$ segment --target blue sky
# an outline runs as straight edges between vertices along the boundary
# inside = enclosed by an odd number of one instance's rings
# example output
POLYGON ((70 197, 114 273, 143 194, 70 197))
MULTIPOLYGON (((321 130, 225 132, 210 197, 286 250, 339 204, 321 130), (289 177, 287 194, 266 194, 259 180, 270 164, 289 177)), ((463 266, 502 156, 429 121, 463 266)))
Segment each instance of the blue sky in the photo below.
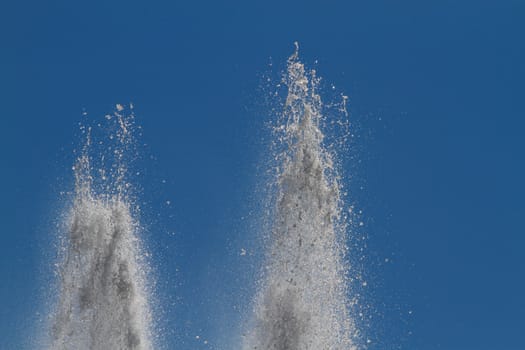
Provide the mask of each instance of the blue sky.
POLYGON ((260 86, 263 74, 282 70, 295 41, 300 41, 302 59, 330 84, 349 96, 351 119, 358 137, 352 145, 352 156, 342 155, 347 185, 357 206, 363 210, 367 247, 368 299, 375 311, 369 331, 373 340, 370 349, 447 350, 522 349, 525 308, 525 258, 524 150, 525 6, 522 1, 326 1, 273 1, 177 2, 171 1, 13 2, 0 4, 0 155, 1 159, 0 240, 0 349, 19 349, 34 333, 36 312, 44 312, 41 298, 48 287, 54 223, 62 205, 59 191, 70 190, 73 149, 78 146, 78 123, 86 110, 94 119, 112 111, 116 103, 134 102, 138 122, 143 128, 143 159, 138 165, 146 173, 136 181, 143 190, 144 221, 159 281, 159 299, 165 304, 161 322, 171 330, 164 335, 168 348, 195 349, 207 348, 193 341, 197 334, 219 345, 233 337, 242 313, 251 294, 256 262, 239 259, 238 247, 256 245, 257 193, 266 152, 264 124, 269 118, 260 86))

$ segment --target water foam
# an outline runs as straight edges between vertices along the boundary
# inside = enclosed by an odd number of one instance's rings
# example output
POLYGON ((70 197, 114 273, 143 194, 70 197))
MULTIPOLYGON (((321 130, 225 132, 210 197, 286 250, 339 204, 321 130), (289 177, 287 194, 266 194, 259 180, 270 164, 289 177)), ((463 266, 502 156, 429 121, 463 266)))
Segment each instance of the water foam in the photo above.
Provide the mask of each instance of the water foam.
POLYGON ((256 300, 253 322, 243 345, 243 349, 274 350, 351 350, 356 348, 352 338, 355 333, 355 326, 349 314, 344 264, 344 224, 340 220, 341 206, 340 188, 333 164, 333 156, 323 145, 324 136, 320 128, 322 102, 316 91, 318 81, 314 71, 307 73, 296 52, 289 59, 285 82, 289 90, 281 124, 277 129, 278 138, 285 149, 279 158, 278 190, 269 250, 264 274, 256 300))
POLYGON ((116 132, 110 136, 113 144, 103 145, 106 140, 98 142, 109 154, 95 155, 98 159, 112 159, 109 169, 92 167, 91 128, 84 129, 88 140, 74 167, 76 182, 73 203, 67 217, 67 233, 64 238, 63 259, 59 267, 60 283, 60 293, 53 319, 51 350, 89 349, 93 350, 126 349, 147 350, 152 348, 151 333, 151 320, 145 282, 146 269, 140 257, 142 250, 138 234, 138 223, 133 216, 132 203, 128 194, 130 186, 126 181, 127 165, 125 160, 127 151, 132 139, 133 114, 124 115, 122 106, 118 105, 115 114, 106 118, 116 127, 116 132))

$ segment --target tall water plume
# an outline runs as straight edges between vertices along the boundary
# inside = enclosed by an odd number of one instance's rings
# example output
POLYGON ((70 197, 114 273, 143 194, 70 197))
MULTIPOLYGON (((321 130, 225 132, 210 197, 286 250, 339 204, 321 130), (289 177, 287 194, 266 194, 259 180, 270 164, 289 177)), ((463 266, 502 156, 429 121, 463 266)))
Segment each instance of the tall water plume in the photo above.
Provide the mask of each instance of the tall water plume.
POLYGON ((105 138, 92 140, 92 127, 83 127, 82 130, 86 137, 86 143, 73 168, 75 176, 75 189, 71 207, 66 217, 66 232, 63 243, 62 260, 59 267, 60 293, 53 319, 51 350, 97 350, 122 349, 145 350, 152 348, 151 333, 151 319, 145 282, 146 269, 142 257, 142 249, 139 237, 139 225, 134 216, 136 210, 131 199, 127 159, 133 143, 132 133, 134 120, 133 113, 127 113, 122 105, 118 105, 114 114, 106 116, 107 121, 97 129, 109 129, 105 138))
POLYGON ((244 349, 273 350, 344 350, 357 349, 352 339, 355 332, 355 326, 349 315, 344 260, 344 223, 341 217, 341 202, 340 189, 333 163, 333 154, 324 148, 322 126, 321 99, 317 92, 318 81, 314 71, 308 73, 298 58, 297 48, 295 53, 289 58, 285 83, 288 89, 288 93, 282 118, 276 130, 277 138, 284 149, 278 158, 280 163, 277 178, 277 191, 269 250, 267 254, 264 274, 256 300, 253 320, 243 345, 244 349))

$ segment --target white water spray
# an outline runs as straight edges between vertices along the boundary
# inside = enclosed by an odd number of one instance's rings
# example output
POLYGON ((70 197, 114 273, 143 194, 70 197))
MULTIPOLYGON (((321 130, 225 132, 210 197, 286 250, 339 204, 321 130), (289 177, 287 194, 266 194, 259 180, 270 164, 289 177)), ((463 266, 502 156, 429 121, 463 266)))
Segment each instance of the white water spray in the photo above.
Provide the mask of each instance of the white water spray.
POLYGON ((354 323, 349 315, 343 260, 344 250, 344 228, 340 218, 341 204, 339 187, 330 152, 323 147, 323 134, 319 127, 322 120, 320 96, 316 92, 318 81, 314 72, 306 73, 297 51, 289 58, 286 82, 288 92, 282 124, 277 130, 280 140, 286 149, 283 153, 278 176, 278 191, 271 240, 264 275, 255 304, 255 316, 243 346, 245 350, 351 350, 356 348, 352 338, 356 332, 354 323))
POLYGON ((107 161, 105 154, 92 156, 91 129, 85 129, 88 140, 74 167, 76 181, 73 203, 68 216, 67 229, 64 246, 63 261, 60 267, 60 293, 54 317, 51 350, 132 350, 147 350, 152 348, 151 333, 151 318, 145 285, 145 267, 140 257, 141 249, 138 234, 138 224, 132 215, 132 204, 128 194, 129 185, 126 181, 126 153, 132 138, 133 115, 122 115, 123 107, 118 105, 115 114, 107 117, 118 130, 110 136, 112 142, 98 141, 97 146, 107 152, 112 163, 110 169, 94 169, 92 162, 93 156, 103 163, 107 161))

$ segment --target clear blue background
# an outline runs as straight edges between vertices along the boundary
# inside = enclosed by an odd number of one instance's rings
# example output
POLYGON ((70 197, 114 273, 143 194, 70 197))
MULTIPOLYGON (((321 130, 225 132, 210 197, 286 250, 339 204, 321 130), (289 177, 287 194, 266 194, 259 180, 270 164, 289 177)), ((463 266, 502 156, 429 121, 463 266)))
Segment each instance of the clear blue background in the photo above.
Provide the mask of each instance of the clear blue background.
POLYGON ((521 1, 324 1, 89 1, 4 1, 0 6, 0 214, 0 349, 20 349, 42 327, 43 297, 49 290, 50 268, 44 265, 52 261, 53 221, 61 212, 59 191, 70 190, 72 151, 78 144, 78 124, 85 109, 94 119, 112 111, 114 104, 132 101, 144 131, 144 175, 139 181, 144 190, 144 218, 159 282, 159 298, 164 306, 159 318, 165 327, 162 342, 170 349, 228 348, 228 338, 237 341, 237 329, 251 294, 258 259, 244 261, 238 254, 239 246, 255 246, 257 194, 264 151, 265 94, 259 88, 264 72, 281 70, 297 39, 301 44, 301 57, 327 81, 350 96, 350 117, 358 137, 351 148, 361 162, 344 154, 346 183, 363 215, 367 237, 368 299, 374 310, 369 330, 371 349, 448 350, 523 350, 525 322, 525 218, 524 153, 525 4, 521 1))

